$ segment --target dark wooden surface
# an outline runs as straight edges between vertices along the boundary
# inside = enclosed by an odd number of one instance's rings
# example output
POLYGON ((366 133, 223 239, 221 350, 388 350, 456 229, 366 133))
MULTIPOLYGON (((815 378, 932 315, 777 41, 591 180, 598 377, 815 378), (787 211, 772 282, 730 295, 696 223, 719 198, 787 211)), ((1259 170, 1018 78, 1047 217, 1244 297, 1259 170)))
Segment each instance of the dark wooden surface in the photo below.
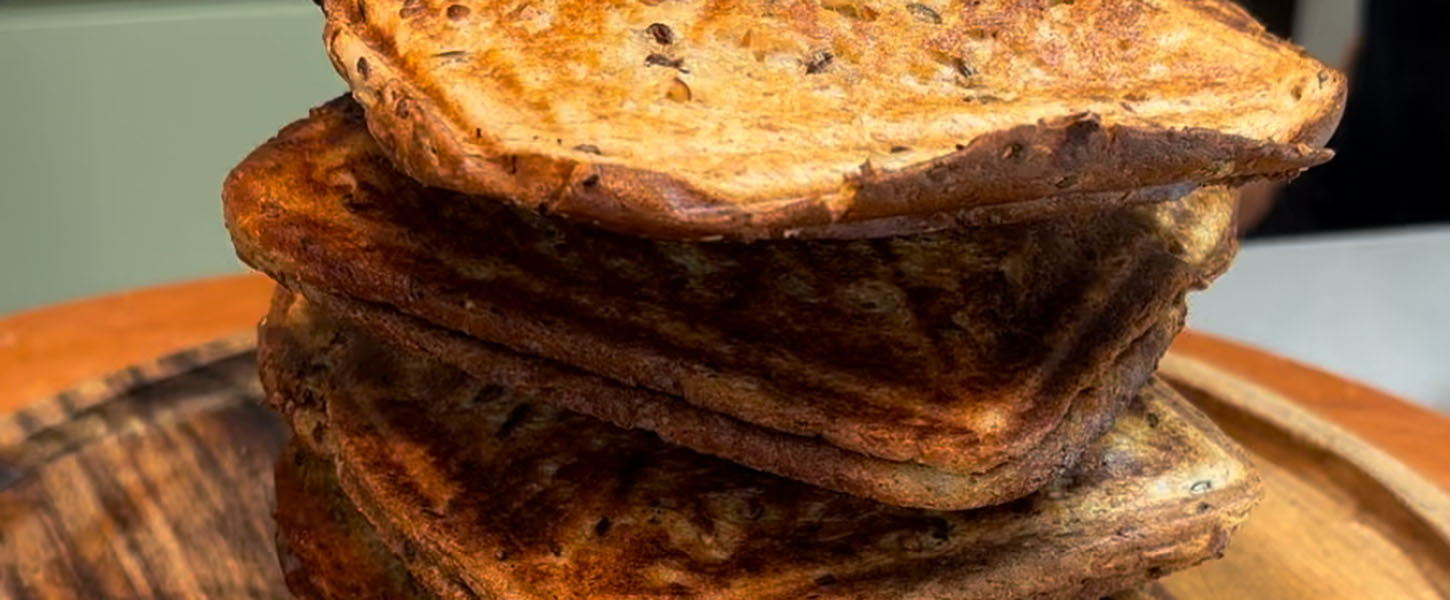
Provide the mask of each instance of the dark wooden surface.
POLYGON ((0 598, 39 598, 285 598, 272 545, 272 462, 284 438, 280 421, 261 406, 249 341, 232 339, 127 370, 0 418, 0 598))

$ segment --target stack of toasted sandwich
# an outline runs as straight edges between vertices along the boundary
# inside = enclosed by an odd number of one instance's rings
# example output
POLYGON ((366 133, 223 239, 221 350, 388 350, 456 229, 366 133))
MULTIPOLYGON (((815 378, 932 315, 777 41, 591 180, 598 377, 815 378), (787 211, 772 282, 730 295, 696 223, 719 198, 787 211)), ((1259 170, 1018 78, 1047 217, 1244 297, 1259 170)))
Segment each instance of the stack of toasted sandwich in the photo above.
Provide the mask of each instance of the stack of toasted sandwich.
POLYGON ((745 2, 694 0, 327 0, 324 44, 352 93, 322 105, 250 154, 225 182, 226 221, 240 256, 281 284, 259 334, 262 382, 295 434, 277 468, 277 542, 290 587, 302 598, 1074 598, 1106 595, 1218 555, 1258 497, 1258 479, 1238 449, 1152 372, 1184 321, 1186 292, 1206 285, 1230 263, 1237 186, 1287 178, 1330 158, 1323 146, 1343 109, 1343 78, 1264 30, 1227 0, 946 1, 809 0, 745 2))

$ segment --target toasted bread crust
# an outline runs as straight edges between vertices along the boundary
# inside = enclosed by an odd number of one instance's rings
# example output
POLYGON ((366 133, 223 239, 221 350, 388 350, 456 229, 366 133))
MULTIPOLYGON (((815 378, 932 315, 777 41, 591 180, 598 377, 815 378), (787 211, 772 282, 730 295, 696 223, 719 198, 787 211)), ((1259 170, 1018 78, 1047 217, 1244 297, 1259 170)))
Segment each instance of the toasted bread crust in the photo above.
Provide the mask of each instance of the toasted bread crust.
POLYGON ((277 461, 275 472, 277 543, 279 557, 288 588, 301 600, 429 600, 437 597, 417 585, 409 573, 372 530, 371 526, 341 493, 337 483, 335 465, 293 441, 285 446, 277 461))
POLYGON ((369 127, 401 170, 427 184, 495 198, 631 234, 681 239, 900 234, 959 219, 989 218, 1018 203, 1058 197, 1054 210, 1075 210, 1079 204, 1130 201, 1134 189, 1232 184, 1255 178, 1286 178, 1331 156, 1320 148, 1338 121, 1347 89, 1342 76, 1266 32, 1227 0, 1082 1, 1067 3, 1002 0, 970 3, 794 2, 765 5, 694 1, 655 6, 632 2, 581 0, 547 3, 412 0, 403 8, 373 0, 330 0, 324 37, 333 63, 367 111, 369 127), (656 24, 671 31, 669 44, 648 32, 656 24))
MULTIPOLYGON (((667 442, 803 482, 897 506, 960 510, 1004 503, 1030 494, 1071 468, 1088 445, 1110 427, 1114 417, 1151 374, 1159 349, 1179 327, 1181 312, 1149 330, 1116 359, 1113 371, 1074 398, 1061 420, 1035 446, 1001 464, 974 474, 946 471, 908 462, 888 461, 837 448, 819 440, 774 431, 702 409, 660 393, 622 386, 609 380, 447 332, 382 307, 371 306, 303 287, 323 309, 280 288, 269 317, 270 336, 302 335, 299 330, 319 330, 323 336, 365 328, 368 334, 419 351, 463 370, 483 384, 506 387, 551 405, 591 416, 621 427, 651 430, 667 442)), ((266 359, 298 363, 319 357, 293 356, 266 359)))
MULTIPOLYGON (((419 185, 391 169, 361 125, 356 107, 345 100, 328 104, 257 150, 230 177, 224 194, 229 229, 242 259, 282 281, 380 305, 472 337, 682 399, 700 408, 789 434, 819 437, 840 448, 890 461, 908 461, 959 473, 981 473, 1037 447, 1068 411, 1073 396, 1107 377, 1128 345, 1181 305, 1186 289, 1203 285, 1225 266, 1234 249, 1230 219, 1234 197, 1223 190, 1205 190, 1175 201, 1005 226, 971 228, 881 240, 788 240, 735 245, 651 241, 539 216, 499 203, 457 202, 451 194, 419 185)), ((1141 359, 1147 365, 1167 348, 1165 339, 1141 359)))
POLYGON ((441 596, 573 599, 629 598, 653 595, 725 599, 848 598, 875 597, 948 600, 975 598, 1078 598, 1112 591, 1216 556, 1258 496, 1258 479, 1238 449, 1162 383, 1149 384, 1073 472, 1027 500, 964 513, 895 508, 764 474, 668 444, 645 432, 632 432, 535 402, 508 387, 484 384, 450 367, 347 328, 294 329, 274 316, 262 331, 263 373, 270 401, 290 417, 297 439, 334 460, 341 488, 386 544, 400 554, 419 582, 441 596))

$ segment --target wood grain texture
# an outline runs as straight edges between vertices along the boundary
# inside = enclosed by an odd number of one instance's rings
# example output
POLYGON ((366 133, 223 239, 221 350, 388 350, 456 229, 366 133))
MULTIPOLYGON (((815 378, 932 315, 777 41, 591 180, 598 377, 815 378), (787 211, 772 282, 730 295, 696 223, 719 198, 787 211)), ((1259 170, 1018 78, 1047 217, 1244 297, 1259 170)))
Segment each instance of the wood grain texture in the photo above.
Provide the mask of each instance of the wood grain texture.
POLYGON ((225 340, 119 372, 0 419, 0 598, 286 598, 278 577, 273 546, 271 467, 284 435, 279 421, 262 407, 250 339, 244 337, 225 340))
MULTIPOLYGON (((272 544, 271 465, 284 435, 278 421, 256 404, 258 393, 250 336, 242 335, 125 370, 0 418, 0 598, 286 598, 272 544)), ((1239 533, 1226 558, 1170 577, 1149 589, 1122 597, 1191 600, 1216 598, 1450 598, 1450 501, 1436 487, 1389 457, 1294 405, 1289 399, 1199 361, 1169 356, 1162 372, 1258 458, 1269 496, 1239 533)))
MULTIPOLYGON (((265 311, 273 283, 259 274, 247 274, 152 288, 86 300, 0 317, 0 413, 8 412, 90 378, 95 378, 148 358, 239 331, 250 331, 265 311)), ((1355 382, 1240 344, 1188 331, 1177 338, 1172 351, 1210 362, 1224 371, 1254 381, 1385 450, 1446 489, 1450 489, 1450 454, 1444 447, 1450 436, 1450 418, 1355 382)))

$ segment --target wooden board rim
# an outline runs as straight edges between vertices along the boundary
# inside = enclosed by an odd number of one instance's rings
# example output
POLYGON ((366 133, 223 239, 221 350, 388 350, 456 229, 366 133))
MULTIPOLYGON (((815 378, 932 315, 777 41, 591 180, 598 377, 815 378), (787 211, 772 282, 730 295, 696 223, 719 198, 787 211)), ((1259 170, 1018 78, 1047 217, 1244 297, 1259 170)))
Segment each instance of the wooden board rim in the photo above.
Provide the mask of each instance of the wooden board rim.
POLYGON ((1159 372, 1171 382, 1207 390, 1216 399, 1293 437, 1300 443, 1347 461, 1362 473, 1375 481, 1402 502, 1404 507, 1428 524, 1441 539, 1450 540, 1450 495, 1394 457, 1338 425, 1318 417, 1277 392, 1219 369, 1206 362, 1171 352, 1161 360, 1159 372))

